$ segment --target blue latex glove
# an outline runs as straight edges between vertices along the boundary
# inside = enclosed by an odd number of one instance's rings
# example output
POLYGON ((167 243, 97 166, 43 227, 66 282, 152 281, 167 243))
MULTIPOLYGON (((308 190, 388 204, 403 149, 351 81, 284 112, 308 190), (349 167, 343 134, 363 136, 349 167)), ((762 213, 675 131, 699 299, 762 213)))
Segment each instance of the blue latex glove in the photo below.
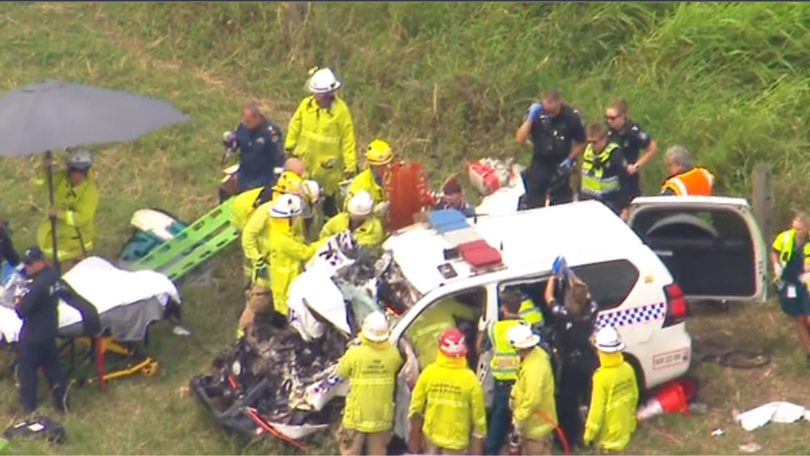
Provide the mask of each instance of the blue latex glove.
POLYGON ((527 118, 533 122, 536 122, 539 118, 539 117, 543 110, 543 105, 540 103, 534 103, 530 106, 527 118))
POLYGON ((573 165, 573 160, 569 157, 564 160, 559 166, 559 167, 563 169, 568 170, 572 169, 573 165))
POLYGON ((552 267, 552 271, 555 276, 560 276, 566 272, 567 268, 567 264, 565 258, 562 256, 558 256, 554 261, 552 267))

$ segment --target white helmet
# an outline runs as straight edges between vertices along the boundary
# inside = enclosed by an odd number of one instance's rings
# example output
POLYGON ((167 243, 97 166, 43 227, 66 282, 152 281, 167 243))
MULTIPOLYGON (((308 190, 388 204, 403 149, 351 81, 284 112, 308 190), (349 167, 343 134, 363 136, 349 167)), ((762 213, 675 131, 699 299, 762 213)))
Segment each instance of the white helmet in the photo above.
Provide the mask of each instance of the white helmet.
POLYGON ((595 345, 598 350, 607 353, 614 353, 622 351, 625 347, 625 346, 617 330, 611 326, 605 326, 598 331, 595 336, 595 345))
POLYGON ((370 194, 365 190, 361 190, 352 196, 348 202, 348 210, 349 214, 359 216, 368 216, 373 212, 374 206, 374 201, 370 194))
POLYGON ((373 342, 382 342, 388 339, 390 334, 388 321, 384 313, 375 310, 364 319, 362 327, 362 333, 364 337, 373 342))
POLYGON ((315 204, 319 201, 321 193, 320 186, 317 181, 311 180, 305 180, 301 186, 301 191, 304 196, 313 204, 315 204))
POLYGON ((93 157, 90 151, 83 149, 72 149, 74 150, 69 150, 69 154, 67 162, 68 169, 86 170, 90 168, 93 164, 93 157))
POLYGON ((334 91, 338 89, 342 86, 341 82, 337 80, 331 69, 327 68, 323 68, 314 72, 309 81, 308 88, 311 93, 326 93, 334 91))
POLYGON ((507 332, 507 337, 511 346, 517 349, 528 349, 538 345, 540 341, 540 337, 533 333, 529 326, 523 323, 510 327, 507 332))
POLYGON ((274 218, 290 218, 294 216, 301 215, 303 211, 302 201, 300 196, 292 194, 283 194, 278 196, 270 210, 270 216, 274 218))

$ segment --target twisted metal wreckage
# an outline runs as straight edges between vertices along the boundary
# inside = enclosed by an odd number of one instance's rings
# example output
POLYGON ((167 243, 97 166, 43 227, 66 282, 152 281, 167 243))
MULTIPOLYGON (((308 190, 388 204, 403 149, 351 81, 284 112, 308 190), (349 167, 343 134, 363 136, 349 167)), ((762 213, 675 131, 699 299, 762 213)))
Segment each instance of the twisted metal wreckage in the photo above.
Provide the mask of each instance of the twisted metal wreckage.
MULTIPOLYGON (((356 343, 360 325, 366 316, 376 310, 387 311, 394 319, 413 304, 417 298, 406 284, 401 272, 388 254, 375 262, 364 248, 339 249, 334 241, 326 244, 307 266, 307 272, 294 282, 290 291, 290 326, 283 330, 274 329, 269 322, 261 319, 248 330, 245 336, 219 354, 215 359, 210 373, 194 377, 191 381, 191 389, 225 429, 247 436, 271 435, 304 450, 304 446, 297 440, 322 430, 339 421, 349 383, 339 380, 334 374, 338 361, 350 344, 356 343), (323 290, 324 299, 312 304, 302 297, 305 290, 323 279, 325 273, 337 287, 323 290)), ((401 344, 408 360, 401 374, 414 381, 419 370, 413 350, 404 340, 401 344)))

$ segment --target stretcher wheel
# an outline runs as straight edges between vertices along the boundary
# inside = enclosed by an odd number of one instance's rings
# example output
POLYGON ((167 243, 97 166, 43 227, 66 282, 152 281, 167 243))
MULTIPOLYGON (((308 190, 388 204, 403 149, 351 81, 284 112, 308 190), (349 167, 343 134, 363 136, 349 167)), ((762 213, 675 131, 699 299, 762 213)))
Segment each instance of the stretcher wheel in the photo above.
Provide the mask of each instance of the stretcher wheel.
POLYGON ((158 365, 157 361, 152 361, 145 365, 141 371, 142 375, 148 377, 154 376, 158 369, 158 365))

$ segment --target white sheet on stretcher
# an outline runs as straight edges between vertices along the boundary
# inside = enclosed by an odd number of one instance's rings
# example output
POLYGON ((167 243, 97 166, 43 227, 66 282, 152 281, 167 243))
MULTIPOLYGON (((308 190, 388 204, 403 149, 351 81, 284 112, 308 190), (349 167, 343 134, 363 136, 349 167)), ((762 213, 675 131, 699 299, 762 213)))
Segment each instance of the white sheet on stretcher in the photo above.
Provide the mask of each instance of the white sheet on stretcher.
MULTIPOLYGON (((114 308, 154 297, 159 299, 164 306, 171 300, 180 303, 178 290, 168 277, 158 272, 146 270, 131 272, 117 268, 102 258, 90 257, 79 263, 62 276, 76 291, 96 307, 97 311, 101 314, 114 308)), ((0 305, 0 333, 6 342, 12 343, 17 341, 22 327, 22 321, 13 309, 0 305)), ((60 301, 59 310, 59 327, 64 328, 82 321, 80 311, 60 301)))

